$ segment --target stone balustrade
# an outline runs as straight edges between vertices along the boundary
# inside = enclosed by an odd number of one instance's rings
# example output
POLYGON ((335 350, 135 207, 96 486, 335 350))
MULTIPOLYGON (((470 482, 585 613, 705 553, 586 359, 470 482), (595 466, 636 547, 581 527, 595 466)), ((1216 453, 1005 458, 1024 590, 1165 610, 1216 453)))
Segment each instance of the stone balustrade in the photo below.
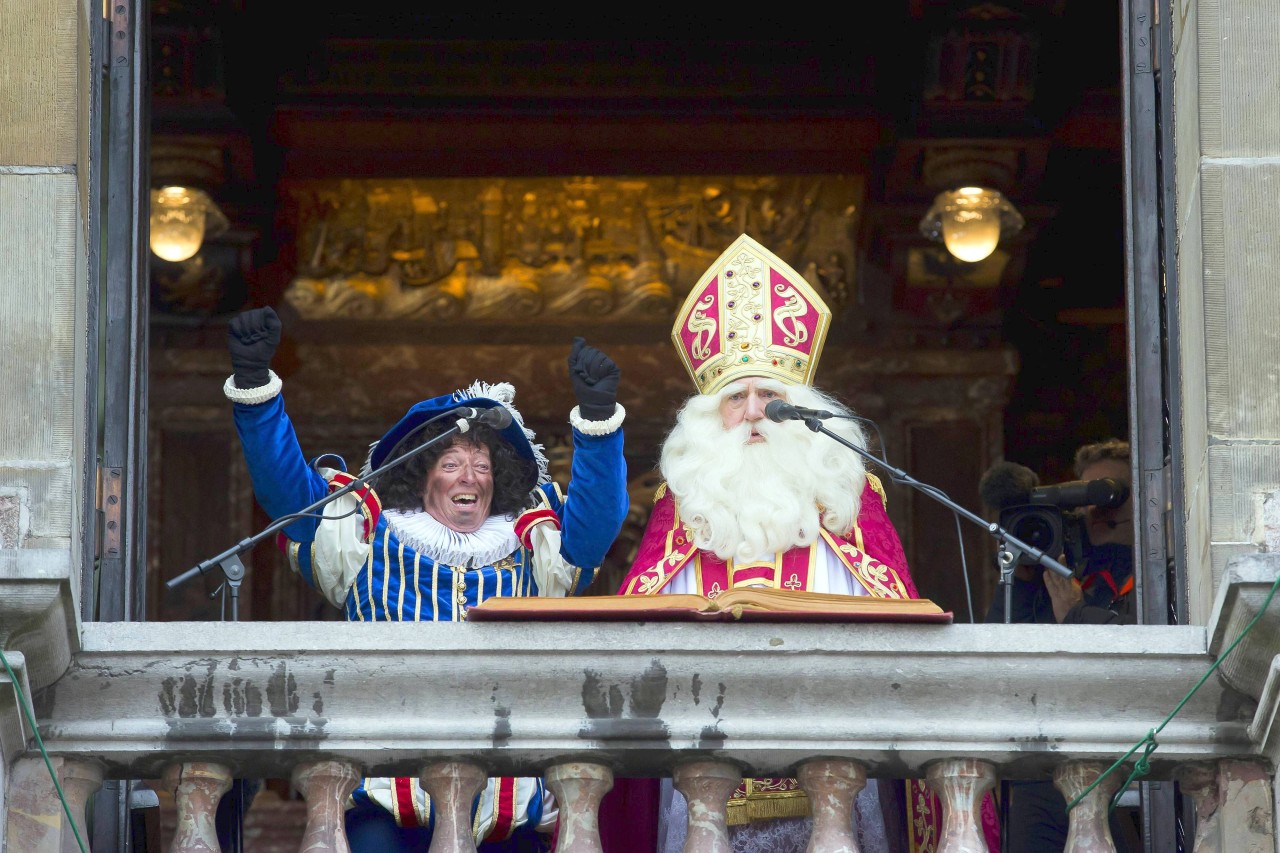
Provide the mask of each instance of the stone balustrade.
MULTIPOLYGON (((697 624, 563 623, 377 624, 291 623, 139 624, 87 624, 71 667, 36 703, 41 731, 77 820, 101 778, 164 779, 180 811, 174 853, 219 849, 211 833, 216 798, 235 777, 290 778, 308 804, 304 851, 347 850, 341 805, 361 775, 414 775, 435 798, 438 824, 433 853, 473 849, 468 808, 486 775, 543 775, 562 808, 559 850, 582 853, 600 850, 596 811, 615 776, 668 776, 690 801, 689 851, 727 850, 725 802, 742 775, 796 777, 815 808, 812 852, 858 850, 848 828, 853 799, 869 778, 924 778, 944 804, 942 851, 985 851, 978 820, 980 798, 1001 779, 1052 778, 1068 798, 1078 795, 1165 718, 1211 666, 1204 628, 1124 626, 697 624)), ((1218 719, 1231 689, 1210 678, 1161 730, 1149 778, 1184 780, 1201 811, 1202 853, 1216 848, 1218 813, 1233 799, 1270 803, 1271 767, 1247 736, 1248 719, 1218 719)), ((30 752, 11 765, 8 834, 25 850, 75 850, 42 759, 30 752)), ((1121 778, 1114 774, 1089 792, 1072 813, 1071 851, 1112 850, 1105 807, 1121 778)))

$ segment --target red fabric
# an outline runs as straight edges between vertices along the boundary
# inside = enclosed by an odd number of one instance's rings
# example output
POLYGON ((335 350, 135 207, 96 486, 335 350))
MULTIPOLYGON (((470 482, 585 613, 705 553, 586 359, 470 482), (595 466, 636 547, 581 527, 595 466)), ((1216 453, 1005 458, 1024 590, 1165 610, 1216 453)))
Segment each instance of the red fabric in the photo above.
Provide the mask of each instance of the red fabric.
POLYGON ((657 845, 660 802, 660 778, 616 778, 610 791, 603 797, 599 809, 599 829, 603 853, 630 853, 654 851, 657 845))
POLYGON ((484 840, 488 842, 493 841, 503 841, 510 837, 514 827, 516 780, 512 777, 500 777, 498 780, 494 806, 495 814, 495 824, 484 840))
POLYGON ((987 792, 983 798, 981 810, 982 828, 989 851, 1001 851, 1001 840, 999 812, 994 797, 991 792, 987 792))
POLYGON ((667 534, 672 531, 675 524, 675 501, 669 491, 664 491, 663 495, 656 501, 648 521, 634 560, 617 594, 625 594, 635 576, 648 567, 658 562, 667 552, 667 534))
POLYGON ((408 828, 417 828, 421 826, 417 818, 412 790, 413 780, 406 777, 394 777, 394 792, 397 802, 398 822, 401 827, 408 828))
POLYGON ((555 512, 549 509, 539 509, 524 512, 515 519, 514 526, 514 531, 522 545, 527 549, 532 549, 532 544, 529 535, 533 528, 540 523, 551 523, 556 529, 560 529, 560 521, 555 512))
MULTIPOLYGON (((370 542, 377 527, 381 512, 381 504, 377 497, 367 485, 363 487, 354 489, 351 493, 357 496, 362 502, 366 513, 365 528, 365 542, 370 542)), ((345 472, 335 472, 329 482, 329 489, 331 493, 345 487, 357 478, 345 472)))
POLYGON ((868 481, 861 494, 861 508, 857 521, 858 527, 861 531, 863 550, 869 555, 896 570, 910 598, 920 598, 919 594, 911 578, 904 550, 899 537, 886 511, 884 500, 868 481))

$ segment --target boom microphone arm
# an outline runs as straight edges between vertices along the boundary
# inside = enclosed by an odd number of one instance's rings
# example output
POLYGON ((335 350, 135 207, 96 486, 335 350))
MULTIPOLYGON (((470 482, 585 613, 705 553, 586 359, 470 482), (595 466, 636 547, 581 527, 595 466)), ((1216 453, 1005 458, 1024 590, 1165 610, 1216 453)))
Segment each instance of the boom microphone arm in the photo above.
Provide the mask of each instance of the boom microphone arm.
POLYGON ((997 522, 989 522, 959 505, 938 488, 919 482, 906 473, 828 429, 817 416, 799 418, 811 431, 823 433, 886 471, 893 482, 914 488, 946 506, 956 513, 985 529, 988 533, 997 538, 999 551, 998 555, 1002 570, 1011 572, 1021 555, 1025 554, 1041 565, 1065 577, 1073 577, 1073 572, 1055 558, 1015 537, 997 522))

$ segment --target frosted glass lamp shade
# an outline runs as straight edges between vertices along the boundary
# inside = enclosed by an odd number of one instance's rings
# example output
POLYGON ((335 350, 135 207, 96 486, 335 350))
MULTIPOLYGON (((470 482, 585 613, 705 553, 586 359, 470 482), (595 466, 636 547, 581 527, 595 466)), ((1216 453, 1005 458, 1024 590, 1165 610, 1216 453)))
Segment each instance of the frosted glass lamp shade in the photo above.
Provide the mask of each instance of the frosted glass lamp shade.
POLYGON ((1024 219, 999 191, 978 187, 963 187, 940 193, 920 223, 921 234, 931 239, 941 241, 952 255, 961 261, 975 263, 991 255, 1002 238, 1016 234, 1024 225, 1024 219))
POLYGON ((198 189, 172 185, 151 191, 150 231, 149 244, 152 252, 166 261, 181 262, 193 257, 200 249, 206 236, 225 229, 227 225, 225 217, 206 192, 198 189))

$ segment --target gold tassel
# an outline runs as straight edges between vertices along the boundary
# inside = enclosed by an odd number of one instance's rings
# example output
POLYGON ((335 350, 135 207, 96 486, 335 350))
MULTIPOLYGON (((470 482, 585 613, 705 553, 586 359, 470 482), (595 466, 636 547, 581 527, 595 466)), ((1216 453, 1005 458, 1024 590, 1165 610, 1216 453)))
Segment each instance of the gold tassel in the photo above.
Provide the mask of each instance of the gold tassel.
POLYGON ((727 803, 726 822, 729 826, 742 825, 756 821, 792 817, 806 817, 811 815, 810 803, 803 791, 795 790, 767 794, 753 793, 743 797, 734 797, 727 803))

